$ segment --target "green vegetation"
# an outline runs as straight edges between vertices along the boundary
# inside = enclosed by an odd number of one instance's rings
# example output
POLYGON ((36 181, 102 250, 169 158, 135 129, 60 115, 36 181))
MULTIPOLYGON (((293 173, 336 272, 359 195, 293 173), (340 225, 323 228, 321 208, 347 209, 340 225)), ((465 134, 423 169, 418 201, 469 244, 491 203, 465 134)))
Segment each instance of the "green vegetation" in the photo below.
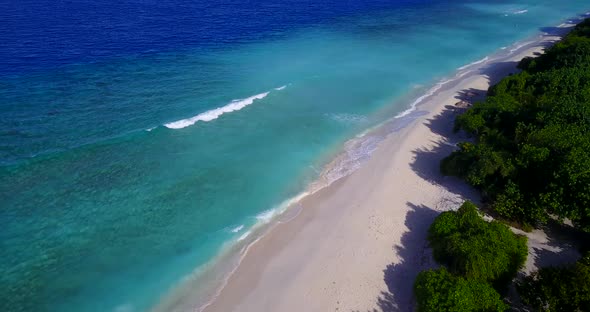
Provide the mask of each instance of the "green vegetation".
POLYGON ((446 268, 421 272, 417 277, 414 287, 419 311, 425 312, 434 311, 504 311, 508 308, 502 301, 498 290, 504 290, 505 286, 509 283, 526 260, 527 254, 526 238, 517 235, 511 232, 507 226, 496 221, 486 222, 478 212, 477 208, 472 202, 466 202, 456 211, 445 212, 438 216, 430 227, 428 238, 436 260, 446 266, 446 268))
POLYGON ((590 311, 590 254, 572 266, 561 268, 544 268, 532 275, 526 278, 516 286, 523 301, 530 306, 539 311, 561 311, 565 312, 580 311, 590 311))
POLYGON ((414 289, 418 305, 418 310, 423 312, 430 311, 444 312, 447 311, 459 312, 482 311, 505 311, 507 307, 502 301, 498 292, 487 283, 472 279, 467 279, 451 274, 446 269, 442 268, 437 270, 430 270, 421 272, 417 277, 414 289))
POLYGON ((550 49, 545 52, 541 57, 535 58, 530 57, 523 59, 519 66, 522 69, 530 73, 536 73, 549 70, 563 68, 572 68, 581 65, 586 65, 590 63, 590 43, 587 38, 590 38, 590 18, 578 24, 568 35, 566 39, 556 44, 550 49))
POLYGON ((535 225, 546 222, 553 215, 561 220, 569 219, 581 230, 590 231, 590 149, 590 19, 580 24, 558 44, 547 50, 545 54, 536 58, 526 58, 519 65, 523 72, 507 77, 489 90, 487 100, 476 104, 464 114, 457 118, 455 128, 473 135, 476 139, 474 143, 461 143, 458 150, 442 161, 441 169, 444 174, 462 177, 470 184, 482 190, 484 197, 490 201, 492 209, 503 217, 524 224, 535 225))
POLYGON ((466 201, 457 212, 451 211, 442 213, 434 222, 429 229, 429 241, 434 253, 434 258, 439 262, 447 266, 451 272, 458 274, 470 279, 476 279, 491 283, 499 289, 508 284, 525 262, 527 254, 526 238, 513 234, 507 226, 496 221, 486 222, 479 214, 475 205, 466 201))
MULTIPOLYGON (((462 130, 474 137, 475 141, 460 143, 457 150, 441 162, 442 174, 458 176, 481 190, 491 209, 506 220, 515 221, 526 227, 536 226, 556 218, 560 221, 570 219, 578 230, 590 233, 590 18, 581 23, 561 41, 536 58, 525 58, 518 64, 522 72, 505 78, 489 89, 487 98, 482 103, 477 103, 456 119, 455 130, 462 130)), ((507 309, 497 291, 503 292, 525 262, 527 254, 526 239, 516 235, 498 221, 488 222, 482 219, 474 205, 467 202, 456 212, 443 212, 430 227, 429 238, 435 257, 445 268, 420 273, 414 286, 419 311, 503 311, 507 309)), ((590 311, 590 254, 570 267, 543 268, 517 283, 517 289, 523 302, 535 311, 590 311)))

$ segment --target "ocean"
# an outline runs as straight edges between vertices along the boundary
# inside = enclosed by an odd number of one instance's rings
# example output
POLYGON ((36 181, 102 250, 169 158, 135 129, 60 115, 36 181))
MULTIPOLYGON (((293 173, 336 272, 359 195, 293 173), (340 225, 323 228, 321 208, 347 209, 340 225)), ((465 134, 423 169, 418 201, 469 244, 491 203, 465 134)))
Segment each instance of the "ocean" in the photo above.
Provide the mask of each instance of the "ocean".
POLYGON ((313 187, 323 186, 355 170, 379 143, 361 134, 392 118, 407 116, 418 101, 467 64, 477 64, 499 50, 509 52, 558 25, 590 10, 587 0, 515 0, 480 1, 402 0, 290 1, 87 0, 75 1, 26 0, 18 1, 0 0, 0 259, 0 311, 128 312, 149 311, 178 292, 191 293, 191 287, 213 282, 200 277, 224 253, 256 240, 256 228, 274 221, 297 198, 313 187))

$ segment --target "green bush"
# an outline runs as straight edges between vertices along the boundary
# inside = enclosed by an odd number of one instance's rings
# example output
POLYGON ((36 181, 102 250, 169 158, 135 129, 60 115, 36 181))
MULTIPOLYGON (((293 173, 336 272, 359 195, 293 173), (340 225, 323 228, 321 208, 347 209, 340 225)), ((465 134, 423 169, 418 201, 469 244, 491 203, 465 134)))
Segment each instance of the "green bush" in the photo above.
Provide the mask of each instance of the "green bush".
POLYGON ((414 291, 416 296, 418 307, 418 311, 425 312, 435 311, 440 312, 451 311, 455 312, 486 311, 504 311, 508 308, 502 301, 498 292, 487 283, 480 281, 461 277, 453 275, 443 268, 440 269, 424 271, 419 274, 414 285, 414 291))
POLYGON ((507 226, 496 221, 486 222, 479 214, 475 205, 466 201, 457 212, 452 211, 443 213, 435 219, 429 230, 428 239, 433 250, 435 259, 448 267, 451 272, 464 276, 469 279, 477 279, 489 282, 499 289, 508 284, 525 262, 527 254, 526 238, 512 233, 507 226))
POLYGON ((521 282, 517 284, 517 289, 524 303, 539 311, 556 312, 565 312, 590 311, 590 257, 588 256, 569 267, 558 268, 554 267, 544 268, 527 277, 521 282))

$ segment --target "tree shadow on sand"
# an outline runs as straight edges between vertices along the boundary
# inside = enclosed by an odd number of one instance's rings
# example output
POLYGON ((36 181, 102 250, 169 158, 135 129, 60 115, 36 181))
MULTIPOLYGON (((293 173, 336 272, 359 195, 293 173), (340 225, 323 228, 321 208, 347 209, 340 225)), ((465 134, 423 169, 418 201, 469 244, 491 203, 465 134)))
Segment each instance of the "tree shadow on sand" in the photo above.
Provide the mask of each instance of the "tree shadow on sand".
MULTIPOLYGON (((440 162, 457 148, 457 143, 471 140, 463 133, 454 133, 453 128, 455 117, 465 110, 448 104, 441 113, 425 121, 425 125, 434 133, 440 136, 437 140, 429 142, 429 147, 420 148, 413 151, 414 160, 411 164, 412 170, 423 179, 448 191, 461 197, 478 203, 480 198, 479 192, 472 188, 463 181, 454 177, 444 176, 440 171, 440 162)), ((481 93, 483 90, 476 90, 471 89, 464 90, 458 95, 476 92, 481 93)), ((460 201, 455 204, 460 205, 460 201)))
MULTIPOLYGON (((466 199, 479 203, 480 196, 479 193, 457 178, 444 176, 440 173, 440 162, 457 148, 458 143, 472 140, 469 136, 462 132, 455 133, 453 130, 456 117, 464 112, 471 105, 483 100, 489 90, 470 88, 460 90, 455 97, 459 102, 454 105, 446 105, 440 113, 429 119, 424 122, 431 132, 439 136, 436 140, 429 142, 429 147, 420 148, 414 151, 414 160, 411 165, 413 170, 422 178, 434 184, 439 185, 451 193, 457 194, 466 199)), ((507 76, 518 71, 516 68, 517 62, 513 61, 507 61, 505 62, 497 62, 484 66, 476 71, 476 75, 483 75, 488 81, 490 85, 494 85, 502 79, 507 76)))
POLYGON ((551 266, 557 266, 571 264, 577 261, 581 256, 579 251, 580 247, 588 237, 588 233, 582 233, 571 226, 552 220, 536 231, 543 234, 542 240, 538 242, 532 241, 529 256, 533 262, 535 268, 539 268, 551 266))
MULTIPOLYGON (((392 247, 399 260, 387 266, 383 272, 388 291, 381 292, 377 299, 376 308, 368 312, 398 312, 414 311, 416 304, 413 294, 413 284, 417 275, 424 270, 435 268, 439 266, 434 260, 427 239, 428 229, 440 212, 427 206, 407 203, 409 209, 405 219, 407 230, 401 238, 400 244, 392 247)), ((564 229, 563 225, 556 223, 551 223, 541 229, 548 236, 539 244, 533 243, 529 248, 529 258, 537 268, 541 267, 571 264, 579 259, 578 244, 583 242, 588 236, 580 237, 578 232, 570 227, 564 229)), ((529 309, 521 303, 515 289, 511 287, 507 299, 511 306, 511 311, 529 311, 529 309)), ((516 279, 521 279, 525 274, 520 271, 516 279)))
MULTIPOLYGON (((541 268, 553 266, 566 266, 575 263, 581 256, 579 250, 580 246, 588 239, 588 233, 582 233, 568 225, 561 224, 555 221, 550 221, 549 223, 537 229, 531 233, 527 233, 528 239, 528 255, 524 270, 518 271, 515 281, 521 280, 527 275, 541 268)), ((511 311, 528 312, 535 311, 523 304, 513 283, 510 287, 506 300, 510 303, 511 311)))
MULTIPOLYGON (((454 105, 448 105, 437 115, 425 121, 425 125, 435 134, 441 136, 435 141, 429 142, 432 147, 419 149, 414 151, 415 160, 412 164, 413 170, 423 179, 442 186, 451 192, 462 195, 468 199, 478 202, 476 193, 463 182, 451 177, 444 177, 440 172, 439 167, 440 161, 454 151, 457 147, 457 143, 471 140, 465 133, 453 133, 455 118, 473 104, 484 100, 488 90, 469 88, 458 92, 455 98, 459 101, 454 105)), ((495 61, 475 70, 470 75, 481 75, 488 81, 489 85, 494 85, 507 76, 519 72, 517 68, 518 61, 495 61)), ((555 27, 541 29, 547 36, 554 35, 560 35, 568 31, 568 28, 555 27)), ((530 47, 539 47, 546 48, 556 43, 550 39, 545 41, 533 43, 530 47)), ((450 84, 449 88, 456 87, 450 84)))
POLYGON ((393 250, 398 257, 399 261, 391 264, 386 267, 384 271, 384 280, 388 288, 388 292, 382 292, 377 299, 377 307, 370 312, 414 311, 415 303, 413 297, 413 283, 418 273, 423 270, 435 267, 437 266, 432 258, 432 252, 428 246, 427 237, 428 228, 439 213, 435 210, 422 205, 418 206, 411 203, 406 203, 410 209, 406 215, 405 225, 408 229, 401 238, 400 245, 393 246, 393 250))

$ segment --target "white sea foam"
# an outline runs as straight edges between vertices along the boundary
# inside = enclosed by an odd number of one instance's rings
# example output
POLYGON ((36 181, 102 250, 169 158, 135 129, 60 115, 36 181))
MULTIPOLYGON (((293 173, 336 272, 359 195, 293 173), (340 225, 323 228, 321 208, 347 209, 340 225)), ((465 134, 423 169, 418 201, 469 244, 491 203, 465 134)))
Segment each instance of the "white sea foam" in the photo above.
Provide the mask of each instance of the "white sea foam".
POLYGON ((306 191, 302 192, 296 196, 290 198, 282 202, 273 208, 264 211, 256 215, 257 223, 250 229, 255 229, 263 225, 267 224, 277 217, 281 216, 287 209, 301 200, 305 197, 313 193, 313 189, 312 191, 306 191))
POLYGON ((534 43, 536 41, 526 41, 517 45, 510 49, 510 53, 513 53, 530 44, 534 43))
POLYGON ((320 175, 321 179, 317 182, 317 186, 314 186, 313 189, 319 189, 349 175, 361 167, 364 162, 368 160, 370 156, 377 148, 379 144, 384 138, 383 136, 366 134, 368 135, 355 138, 346 142, 343 153, 333 160, 320 175))
POLYGON ((462 66, 458 68, 459 71, 463 70, 475 65, 481 64, 488 61, 489 59, 490 58, 486 56, 486 57, 477 61, 475 61, 466 65, 462 66))
POLYGON ((416 108, 416 106, 427 98, 432 96, 433 95, 439 90, 447 83, 451 81, 452 80, 446 80, 436 84, 436 85, 423 95, 419 97, 413 102, 411 103, 410 108, 409 108, 395 116, 394 119, 398 119, 406 116, 413 112, 416 108))
POLYGON ((526 13, 529 11, 526 9, 522 9, 524 10, 518 10, 511 13, 517 15, 526 13))
POLYGON ((462 77, 474 71, 472 70, 464 70, 472 66, 484 63, 490 60, 487 56, 482 59, 461 67, 458 69, 459 73, 453 78, 441 81, 434 85, 432 88, 412 102, 409 108, 393 117, 393 119, 398 119, 406 116, 410 114, 416 110, 417 105, 424 101, 426 99, 432 96, 441 89, 444 85, 462 77))
MULTIPOLYGON (((222 289, 226 286, 229 279, 235 272, 251 247, 255 245, 258 241, 268 233, 266 230, 260 231, 263 226, 268 226, 271 220, 282 215, 287 209, 311 193, 306 191, 296 196, 286 200, 274 208, 265 211, 256 216, 258 222, 251 227, 236 240, 227 244, 222 247, 222 251, 218 256, 228 256, 224 253, 229 251, 232 246, 237 243, 241 247, 238 253, 238 258, 230 270, 223 276, 220 284, 206 302, 197 307, 191 308, 191 311, 201 312, 209 306, 219 295, 222 289)), ((195 282, 205 270, 209 269, 221 258, 217 258, 205 265, 197 268, 183 278, 182 281, 185 285, 180 285, 178 289, 187 289, 186 287, 195 282)), ((176 306, 177 300, 185 294, 179 292, 176 297, 172 296, 172 301, 163 302, 155 311, 171 311, 170 307, 176 306)), ((298 209, 294 215, 290 215, 290 220, 277 220, 278 223, 287 222, 298 215, 301 209, 298 209)), ((244 224, 234 228, 235 231, 243 229, 244 224)))
MULTIPOLYGON (((220 285, 215 291, 214 295, 210 297, 210 299, 199 307, 198 307, 196 311, 203 312, 206 308, 212 304, 215 299, 216 299, 227 284, 229 279, 236 271, 251 247, 255 245, 264 235, 260 235, 255 239, 242 248, 240 253, 239 258, 236 264, 223 279, 222 283, 220 285)), ((276 213, 280 209, 272 209, 264 212, 258 215, 257 219, 266 221, 263 223, 268 223, 276 213)), ((284 202, 287 206, 288 205, 295 202, 308 195, 310 193, 304 192, 298 196, 284 202)), ((251 229, 240 236, 237 241, 242 241, 248 237, 252 233, 251 229)), ((285 205, 284 209, 288 208, 285 205)), ((257 224, 260 225, 261 223, 257 224)))
POLYGON ((277 209, 275 208, 273 209, 271 209, 264 211, 256 216, 256 219, 260 221, 258 222, 266 223, 270 221, 277 213, 277 209))
POLYGON ((244 233, 238 238, 238 241, 241 241, 248 237, 251 233, 251 231, 248 231, 244 233))
POLYGON ((207 122, 216 119, 223 114, 232 112, 240 110, 249 105, 253 104, 255 100, 259 100, 264 98, 271 92, 265 92, 243 99, 234 100, 225 106, 210 110, 190 118, 184 119, 177 121, 165 124, 166 127, 172 129, 181 129, 192 125, 199 121, 207 122))
MULTIPOLYGON (((199 121, 208 122, 215 119, 224 114, 240 110, 249 105, 253 104, 253 102, 264 98, 271 92, 269 91, 246 98, 242 99, 237 99, 232 101, 227 105, 210 110, 197 115, 190 118, 184 119, 169 123, 165 124, 164 126, 170 129, 181 129, 192 125, 199 121)), ((274 88, 274 90, 279 91, 283 90, 288 87, 289 84, 274 88)), ((150 131, 154 128, 152 128, 147 131, 150 131)))
POLYGON ((244 225, 240 225, 232 229, 231 230, 232 233, 236 233, 240 231, 244 228, 244 225))
POLYGON ((158 127, 156 126, 149 128, 144 131, 150 132, 156 128, 158 127))
POLYGON ((368 119, 366 116, 362 115, 353 114, 341 113, 329 113, 331 114, 326 114, 324 115, 333 120, 341 123, 352 124, 358 124, 366 122, 368 119))

